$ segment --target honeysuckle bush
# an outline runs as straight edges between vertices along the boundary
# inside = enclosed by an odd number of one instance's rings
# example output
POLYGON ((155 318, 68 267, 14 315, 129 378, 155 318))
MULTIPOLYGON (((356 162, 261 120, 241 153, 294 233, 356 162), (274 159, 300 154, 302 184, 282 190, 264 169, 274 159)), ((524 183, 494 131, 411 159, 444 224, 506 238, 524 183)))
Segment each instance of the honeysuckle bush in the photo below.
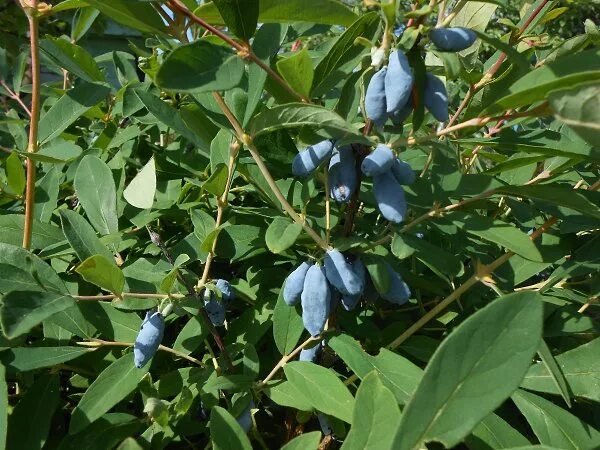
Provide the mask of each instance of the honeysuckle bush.
POLYGON ((0 48, 2 181, 0 227, 0 372, 0 447, 10 449, 66 449, 253 448, 320 449, 522 448, 591 449, 600 447, 599 228, 600 31, 589 18, 581 26, 586 33, 560 38, 546 31, 567 11, 556 0, 488 1, 340 2, 336 0, 220 0, 199 4, 195 1, 68 0, 50 5, 33 0, 21 0, 19 12, 30 28, 18 36, 21 47, 0 48), (95 55, 89 31, 96 20, 115 22, 137 38, 119 50, 95 55), (505 9, 521 11, 519 23, 501 19, 505 9), (446 30, 466 36, 458 45, 446 30))

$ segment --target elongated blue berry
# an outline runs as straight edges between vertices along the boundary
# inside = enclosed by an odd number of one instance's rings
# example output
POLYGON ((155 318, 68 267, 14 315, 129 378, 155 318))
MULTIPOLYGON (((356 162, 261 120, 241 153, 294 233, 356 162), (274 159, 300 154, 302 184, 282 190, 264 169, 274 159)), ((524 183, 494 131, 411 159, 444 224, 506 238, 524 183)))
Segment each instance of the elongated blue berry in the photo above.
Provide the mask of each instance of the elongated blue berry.
POLYGON ((317 416, 321 429, 324 435, 329 435, 333 432, 328 420, 324 414, 318 412, 317 416))
POLYGON ((359 294, 351 295, 345 294, 341 296, 341 302, 343 307, 348 311, 353 310, 362 296, 366 285, 366 269, 364 265, 361 260, 357 258, 351 265, 352 269, 357 276, 360 280, 363 288, 359 294))
POLYGON ((401 159, 397 158, 392 166, 392 172, 394 176, 399 183, 403 185, 409 185, 413 183, 416 179, 416 175, 409 164, 400 160, 401 159))
POLYGON ((213 325, 218 326, 222 326, 225 321, 226 312, 226 308, 224 303, 218 299, 214 293, 210 292, 208 295, 208 299, 205 298, 204 303, 204 307, 213 325))
POLYGON ((387 119, 387 109, 385 83, 387 68, 384 67, 374 74, 370 81, 365 94, 365 107, 367 118, 371 119, 377 126, 383 126, 387 119))
POLYGON ((323 330, 330 312, 331 294, 324 268, 316 265, 312 265, 307 272, 301 297, 302 311, 302 317, 305 329, 313 336, 319 335, 323 330))
POLYGON ((216 283, 216 288, 221 292, 222 296, 222 300, 227 303, 231 301, 235 298, 235 293, 232 288, 230 283, 227 281, 223 279, 218 279, 216 283))
POLYGON ((361 169, 364 174, 368 176, 374 176, 389 170, 391 168, 395 158, 393 153, 389 147, 383 144, 378 144, 374 151, 365 157, 361 165, 361 169))
POLYGON ((308 176, 325 160, 330 157, 333 151, 333 142, 330 140, 325 140, 309 147, 297 154, 292 163, 292 171, 295 176, 304 177, 308 176))
POLYGON ((253 400, 250 400, 250 404, 248 406, 237 418, 237 422, 246 433, 249 432, 252 426, 252 422, 251 409, 255 407, 253 400))
POLYGON ((413 110, 413 103, 409 100, 401 109, 388 114, 394 125, 399 125, 403 123, 409 117, 413 110))
POLYGON ((328 178, 330 193, 332 198, 339 202, 345 203, 349 201, 353 193, 356 189, 358 180, 356 170, 354 153, 351 146, 343 146, 331 157, 328 173, 328 178))
POLYGON ((300 299, 307 273, 312 264, 308 262, 304 262, 299 266, 286 278, 284 288, 283 297, 285 302, 290 306, 296 304, 300 299))
POLYGON ((409 100, 414 82, 414 76, 406 56, 402 51, 398 50, 390 53, 388 68, 385 78, 385 88, 387 113, 392 113, 401 110, 409 100))
POLYGON ((442 122, 447 121, 449 117, 448 112, 448 98, 446 88, 443 82, 437 77, 427 72, 426 77, 424 96, 424 104, 425 106, 437 120, 442 122))
POLYGON ((401 305, 405 303, 409 300, 411 293, 409 288, 396 271, 387 263, 387 267, 390 279, 390 286, 388 292, 381 294, 381 297, 389 302, 396 304, 401 305))
POLYGON ((374 195, 381 213, 386 219, 394 223, 401 223, 405 219, 407 211, 407 206, 404 191, 390 170, 378 175, 373 178, 374 195))
POLYGON ((154 356, 162 340, 164 332, 164 317, 160 312, 152 311, 147 311, 139 332, 136 338, 134 346, 134 363, 137 368, 141 368, 145 366, 150 359, 154 356))
POLYGON ((327 251, 324 259, 325 273, 330 283, 342 294, 355 295, 360 294, 363 288, 363 282, 353 270, 351 264, 347 261, 342 253, 335 249, 327 251))
POLYGON ((450 52, 457 52, 468 48, 475 42, 477 35, 470 29, 459 27, 455 27, 451 28, 434 28, 429 33, 429 37, 439 50, 450 52))
POLYGON ((301 350, 299 357, 299 361, 315 362, 321 347, 320 343, 317 343, 317 344, 310 348, 305 348, 301 350))

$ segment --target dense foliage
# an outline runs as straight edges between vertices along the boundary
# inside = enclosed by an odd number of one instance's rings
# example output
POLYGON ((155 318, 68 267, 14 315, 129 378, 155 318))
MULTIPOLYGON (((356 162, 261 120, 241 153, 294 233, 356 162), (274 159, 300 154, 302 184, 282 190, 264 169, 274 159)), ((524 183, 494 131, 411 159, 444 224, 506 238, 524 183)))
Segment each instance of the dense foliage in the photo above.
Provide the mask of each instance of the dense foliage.
POLYGON ((24 449, 314 449, 529 448, 600 449, 600 274, 600 180, 600 32, 594 21, 598 3, 549 0, 485 1, 214 0, 200 4, 195 0, 67 0, 51 5, 33 0, 23 0, 0 7, 0 106, 0 203, 0 449, 24 449))

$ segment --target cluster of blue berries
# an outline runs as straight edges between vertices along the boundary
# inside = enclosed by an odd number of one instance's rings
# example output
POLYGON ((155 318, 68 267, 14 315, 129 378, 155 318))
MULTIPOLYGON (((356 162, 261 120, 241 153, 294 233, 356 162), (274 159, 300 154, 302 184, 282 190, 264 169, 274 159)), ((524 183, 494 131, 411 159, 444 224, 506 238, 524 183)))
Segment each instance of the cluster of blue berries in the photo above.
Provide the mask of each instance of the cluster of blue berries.
MULTIPOLYGON (((415 99, 411 100, 415 79, 407 57, 402 51, 396 50, 390 54, 387 67, 382 68, 374 74, 370 81, 366 91, 365 102, 366 115, 379 127, 383 126, 389 118, 396 125, 403 123, 411 113, 415 104, 415 99)), ((464 50, 473 44, 477 36, 473 31, 465 28, 455 27, 457 28, 435 28, 429 32, 430 39, 440 51, 453 52, 464 50)), ((423 103, 436 120, 443 122, 448 120, 448 96, 443 81, 428 72, 425 77, 423 103)))
MULTIPOLYGON (((289 305, 296 305, 300 300, 302 307, 302 316, 305 329, 313 336, 321 335, 335 300, 339 298, 342 305, 346 310, 353 310, 362 296, 367 300, 375 300, 379 295, 367 274, 367 269, 358 257, 351 262, 338 250, 333 249, 326 252, 323 266, 304 262, 291 273, 284 282, 283 299, 289 305)), ((408 301, 410 294, 410 290, 399 274, 387 265, 390 281, 390 286, 387 292, 381 293, 381 297, 389 302, 401 305, 408 301)), ((311 358, 315 355, 319 348, 313 348, 306 351, 304 357, 311 358)))
MULTIPOLYGON (((146 315, 142 323, 134 344, 134 363, 137 368, 141 368, 145 366, 155 354, 161 344, 163 337, 165 324, 164 319, 166 312, 151 310, 146 312, 146 315)), ((225 313, 227 305, 235 298, 235 294, 229 282, 222 279, 218 279, 215 284, 216 288, 221 292, 221 300, 218 299, 214 292, 206 289, 207 297, 204 301, 204 307, 213 325, 218 326, 223 325, 225 320, 225 313)))
POLYGON ((407 206, 404 191, 401 185, 406 185, 411 184, 415 181, 416 177, 414 172, 408 164, 397 158, 389 147, 383 144, 379 144, 372 153, 367 156, 362 162, 361 169, 365 175, 373 178, 374 195, 380 211, 383 216, 388 220, 394 223, 399 223, 405 220, 407 210, 407 206))

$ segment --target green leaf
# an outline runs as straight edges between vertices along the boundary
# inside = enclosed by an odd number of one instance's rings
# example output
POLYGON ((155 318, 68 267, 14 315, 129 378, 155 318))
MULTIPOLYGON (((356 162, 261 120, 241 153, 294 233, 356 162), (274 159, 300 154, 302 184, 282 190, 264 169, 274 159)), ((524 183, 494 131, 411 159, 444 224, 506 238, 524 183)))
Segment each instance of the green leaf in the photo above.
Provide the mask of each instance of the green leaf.
POLYGON ((150 209, 154 202, 154 197, 156 189, 156 173, 154 159, 153 156, 138 173, 124 190, 123 195, 127 202, 136 208, 145 209, 150 209))
POLYGON ((277 61, 277 69, 285 81, 298 93, 305 97, 309 98, 313 80, 314 72, 311 59, 307 49, 303 48, 301 51, 293 53, 292 56, 277 61))
POLYGON ((0 450, 5 450, 6 448, 7 431, 8 423, 8 387, 6 381, 6 371, 4 365, 0 364, 0 450))
POLYGON ((276 254, 281 253, 293 245, 296 241, 302 231, 302 227, 299 223, 294 222, 287 218, 283 217, 276 217, 271 223, 267 229, 265 236, 265 240, 268 247, 271 252, 276 254))
POLYGON ((21 196, 25 188, 26 181, 25 172, 21 160, 16 152, 12 152, 5 161, 5 167, 8 186, 12 192, 21 196))
POLYGON ((211 412, 210 423, 210 434, 214 450, 252 450, 252 446, 245 432, 232 415, 226 410, 218 406, 214 406, 211 412))
POLYGON ((155 11, 149 3, 139 2, 133 3, 127 0, 111 0, 107 2, 103 0, 85 0, 86 4, 94 7, 113 20, 127 26, 146 33, 155 33, 162 34, 166 31, 160 15, 155 11))
POLYGON ((119 442, 129 436, 136 435, 140 435, 142 424, 138 418, 129 414, 121 413, 110 413, 104 415, 80 433, 73 435, 68 435, 60 442, 60 450, 79 450, 83 448, 87 450, 104 450, 117 446, 119 442))
POLYGON ((204 342, 209 333, 208 327, 203 324, 201 319, 197 316, 192 316, 178 334, 173 347, 174 349, 186 354, 190 354, 198 349, 204 342))
POLYGON ((76 268, 76 272, 80 274, 85 280, 113 293, 118 296, 122 294, 125 281, 124 276, 120 268, 115 265, 114 260, 108 259, 104 256, 99 254, 87 258, 76 268))
POLYGON ((84 347, 62 346, 64 347, 18 347, 12 348, 2 354, 2 365, 20 372, 24 372, 36 369, 57 365, 74 359, 94 350, 84 347))
POLYGON ((127 353, 102 371, 86 391, 72 413, 69 429, 69 434, 75 434, 82 430, 99 418, 127 396, 135 389, 140 381, 149 370, 149 364, 141 369, 136 368, 133 362, 133 354, 127 353))
MULTIPOLYGON (((24 224, 24 215, 18 214, 7 214, 5 215, 0 215, 0 242, 21 246, 22 243, 24 224)), ((32 229, 32 236, 31 249, 39 249, 60 243, 65 240, 59 228, 53 225, 47 224, 34 219, 32 229)))
POLYGON ((293 439, 283 446, 280 450, 318 450, 319 444, 321 440, 321 433, 318 431, 314 431, 312 432, 304 433, 293 439))
MULTIPOLYGON (((273 55, 275 55, 279 49, 287 34, 288 26, 280 24, 263 24, 256 33, 252 43, 252 48, 256 56, 268 65, 273 55)), ((245 128, 248 122, 254 113, 262 98, 264 87, 268 75, 261 67, 256 64, 251 64, 248 68, 248 83, 247 94, 248 98, 242 126, 245 128)))
POLYGON ((536 129, 517 132, 510 128, 505 128, 495 137, 486 139, 475 137, 455 140, 455 142, 473 147, 479 145, 488 146, 501 151, 512 152, 523 152, 546 157, 551 156, 562 156, 574 158, 579 157, 596 160, 600 160, 600 154, 586 142, 580 139, 576 140, 566 134, 550 130, 542 130, 536 129))
POLYGON ((398 403, 405 404, 410 400, 422 377, 422 370, 417 366, 407 359, 386 349, 382 348, 377 356, 372 356, 366 353, 361 347, 359 342, 347 335, 342 334, 331 338, 328 344, 336 353, 360 379, 364 379, 370 372, 376 370, 385 386, 392 391, 398 403))
MULTIPOLYGON (((560 370, 566 379, 568 387, 574 396, 586 398, 595 402, 600 402, 600 389, 598 389, 598 379, 600 379, 600 359, 596 358, 600 351, 600 337, 592 341, 561 354, 555 358, 560 370)), ((552 375, 545 364, 541 362, 531 366, 520 386, 527 389, 555 394, 561 393, 552 375)))
POLYGON ((466 438, 466 443, 469 448, 474 450, 493 449, 500 449, 524 446, 531 444, 523 435, 504 420, 495 414, 490 414, 479 423, 474 429, 472 435, 466 438))
POLYGON ((54 413, 60 401, 60 386, 58 373, 51 375, 43 375, 37 379, 14 409, 9 419, 8 428, 7 449, 25 449, 38 450, 43 448, 47 438, 54 413))
POLYGON ((209 214, 205 211, 201 209, 194 209, 190 211, 191 220, 194 227, 194 233, 198 239, 202 242, 207 238, 210 233, 214 231, 216 224, 215 219, 209 214))
POLYGON ((517 388, 529 366, 532 358, 539 346, 542 330, 542 298, 535 292, 525 291, 498 298, 469 317, 448 336, 437 349, 426 368, 422 379, 414 395, 404 410, 396 435, 394 448, 400 450, 418 447, 429 441, 437 441, 449 448, 457 444, 484 418, 494 410, 517 388))
POLYGON ((393 239, 391 250, 398 257, 404 256, 408 252, 407 248, 412 249, 417 258, 430 268, 436 273, 443 274, 453 277, 463 274, 464 268, 462 262, 458 257, 424 240, 413 236, 396 234, 393 239))
POLYGON ((26 333, 47 318, 74 305, 74 300, 70 295, 66 295, 49 292, 25 291, 13 291, 4 295, 0 309, 0 319, 5 336, 11 339, 26 333))
POLYGON ((283 289, 281 289, 273 313, 273 337, 278 350, 283 355, 289 354, 296 346, 304 330, 302 318, 296 307, 292 307, 286 304, 282 297, 283 289))
POLYGON ((51 290, 59 292, 66 292, 66 288, 63 281, 60 279, 54 269, 47 264, 38 257, 25 250, 20 245, 12 245, 5 243, 0 243, 0 286, 0 292, 4 293, 15 290, 51 290))
POLYGON ((240 82, 244 72, 244 62, 238 55, 232 52, 227 48, 220 45, 213 44, 205 40, 199 40, 192 43, 178 47, 168 55, 158 71, 155 82, 164 89, 182 92, 197 93, 227 90, 237 86, 240 82))
POLYGON ((288 380, 314 408, 329 415, 336 417, 348 423, 352 423, 352 412, 354 404, 354 399, 346 386, 338 378, 335 374, 328 369, 312 363, 295 361, 289 363, 284 366, 284 371, 288 380))
MULTIPOLYGON (((315 8, 312 0, 260 0, 259 5, 259 13, 258 22, 262 23, 281 22, 285 23, 304 22, 334 25, 340 25, 349 26, 356 20, 356 16, 352 10, 337 0, 320 0, 318 8, 315 8)), ((225 25, 217 9, 211 1, 203 4, 195 10, 195 14, 213 24, 225 25)))
POLYGON ((41 145, 58 136, 82 115, 102 100, 106 98, 110 91, 110 87, 104 84, 82 82, 72 89, 68 91, 53 104, 51 108, 41 115, 39 126, 39 132, 38 139, 41 145))
POLYGON ((552 91, 572 87, 600 79, 600 50, 592 49, 565 56, 531 71, 514 83, 509 89, 510 93, 485 109, 482 114, 486 115, 531 104, 546 99, 552 91))
POLYGON ((61 172, 54 167, 51 167, 38 182, 36 185, 35 201, 34 205, 34 218, 43 223, 48 223, 52 216, 53 212, 56 208, 59 194, 61 172))
POLYGON ((596 147, 600 147, 600 84, 598 84, 580 86, 570 89, 551 92, 549 96, 549 101, 556 118, 569 126, 580 136, 592 145, 596 147))
POLYGON ((228 177, 228 167, 224 164, 218 164, 207 181, 202 185, 203 189, 220 198, 226 189, 228 177))
POLYGON ((375 38, 380 28, 380 16, 375 12, 371 12, 360 17, 338 37, 327 53, 319 62, 315 69, 314 78, 314 93, 320 94, 325 92, 336 84, 339 80, 341 68, 347 68, 351 71, 356 66, 359 58, 369 50, 363 45, 355 41, 358 37, 362 38, 372 42, 375 38))
POLYGON ((547 202, 568 208, 597 219, 600 219, 600 193, 594 191, 578 189, 573 189, 570 187, 566 187, 550 185, 530 185, 526 186, 508 186, 496 189, 498 193, 530 198, 547 202))
POLYGON ((110 168, 101 160, 95 156, 87 155, 80 162, 75 175, 74 184, 76 193, 91 223, 98 232, 103 235, 113 233, 118 231, 118 217, 116 203, 116 190, 115 185, 110 168))
POLYGON ((206 143, 195 134, 186 124, 182 118, 180 111, 171 106, 153 94, 136 88, 134 92, 137 97, 148 110, 158 121, 179 133, 188 140, 202 148, 206 143))
POLYGON ((253 36, 257 26, 259 11, 259 0, 212 0, 216 6, 227 27, 239 38, 244 41, 248 41, 253 36))
POLYGON ((105 78, 102 72, 93 57, 83 48, 62 38, 49 38, 40 41, 40 49, 44 55, 50 59, 53 63, 66 70, 72 74, 88 82, 104 82, 105 78))
POLYGON ((559 367, 546 342, 542 339, 540 343, 540 349, 538 350, 538 354, 543 363, 546 367, 551 375, 554 382, 560 392, 568 407, 571 408, 571 402, 568 387, 564 376, 559 367))
POLYGON ((511 397, 532 428, 540 443, 566 450, 570 449, 577 450, 589 450, 596 449, 600 438, 600 432, 574 415, 543 398, 522 390, 518 390, 511 397))
POLYGON ((301 411, 312 411, 313 408, 311 404, 298 390, 293 384, 288 381, 279 381, 268 385, 265 389, 265 393, 271 400, 280 405, 297 409, 301 411))
POLYGON ((81 262, 92 256, 98 254, 103 256, 110 261, 114 256, 98 238, 94 230, 88 222, 82 216, 71 210, 64 209, 60 211, 61 223, 64 235, 67 240, 77 255, 81 262))
POLYGON ((82 7, 77 10, 74 15, 71 30, 71 40, 74 42, 78 42, 89 30, 93 24, 100 12, 96 9, 91 7, 82 7))
POLYGON ((376 289, 380 293, 385 293, 389 291, 390 287, 390 278, 387 264, 384 258, 379 255, 365 253, 362 258, 362 260, 376 289))
POLYGON ((309 127, 313 129, 322 131, 324 137, 328 137, 336 139, 342 139, 346 142, 352 142, 369 144, 370 141, 361 134, 358 130, 335 113, 321 106, 311 105, 300 103, 291 103, 289 104, 281 105, 262 111, 250 120, 249 125, 250 134, 254 137, 280 129, 287 128, 294 128, 309 127))
POLYGON ((469 234, 477 236, 487 241, 493 242, 527 259, 539 262, 543 260, 538 248, 528 236, 513 225, 509 223, 491 219, 490 217, 475 215, 468 215, 464 213, 454 213, 449 216, 454 223, 469 234))
POLYGON ((392 449, 392 442, 397 425, 400 418, 400 409, 391 391, 382 383, 381 377, 376 370, 366 376, 360 385, 356 395, 352 426, 341 448, 343 450, 351 450, 376 449, 381 450, 392 449))

